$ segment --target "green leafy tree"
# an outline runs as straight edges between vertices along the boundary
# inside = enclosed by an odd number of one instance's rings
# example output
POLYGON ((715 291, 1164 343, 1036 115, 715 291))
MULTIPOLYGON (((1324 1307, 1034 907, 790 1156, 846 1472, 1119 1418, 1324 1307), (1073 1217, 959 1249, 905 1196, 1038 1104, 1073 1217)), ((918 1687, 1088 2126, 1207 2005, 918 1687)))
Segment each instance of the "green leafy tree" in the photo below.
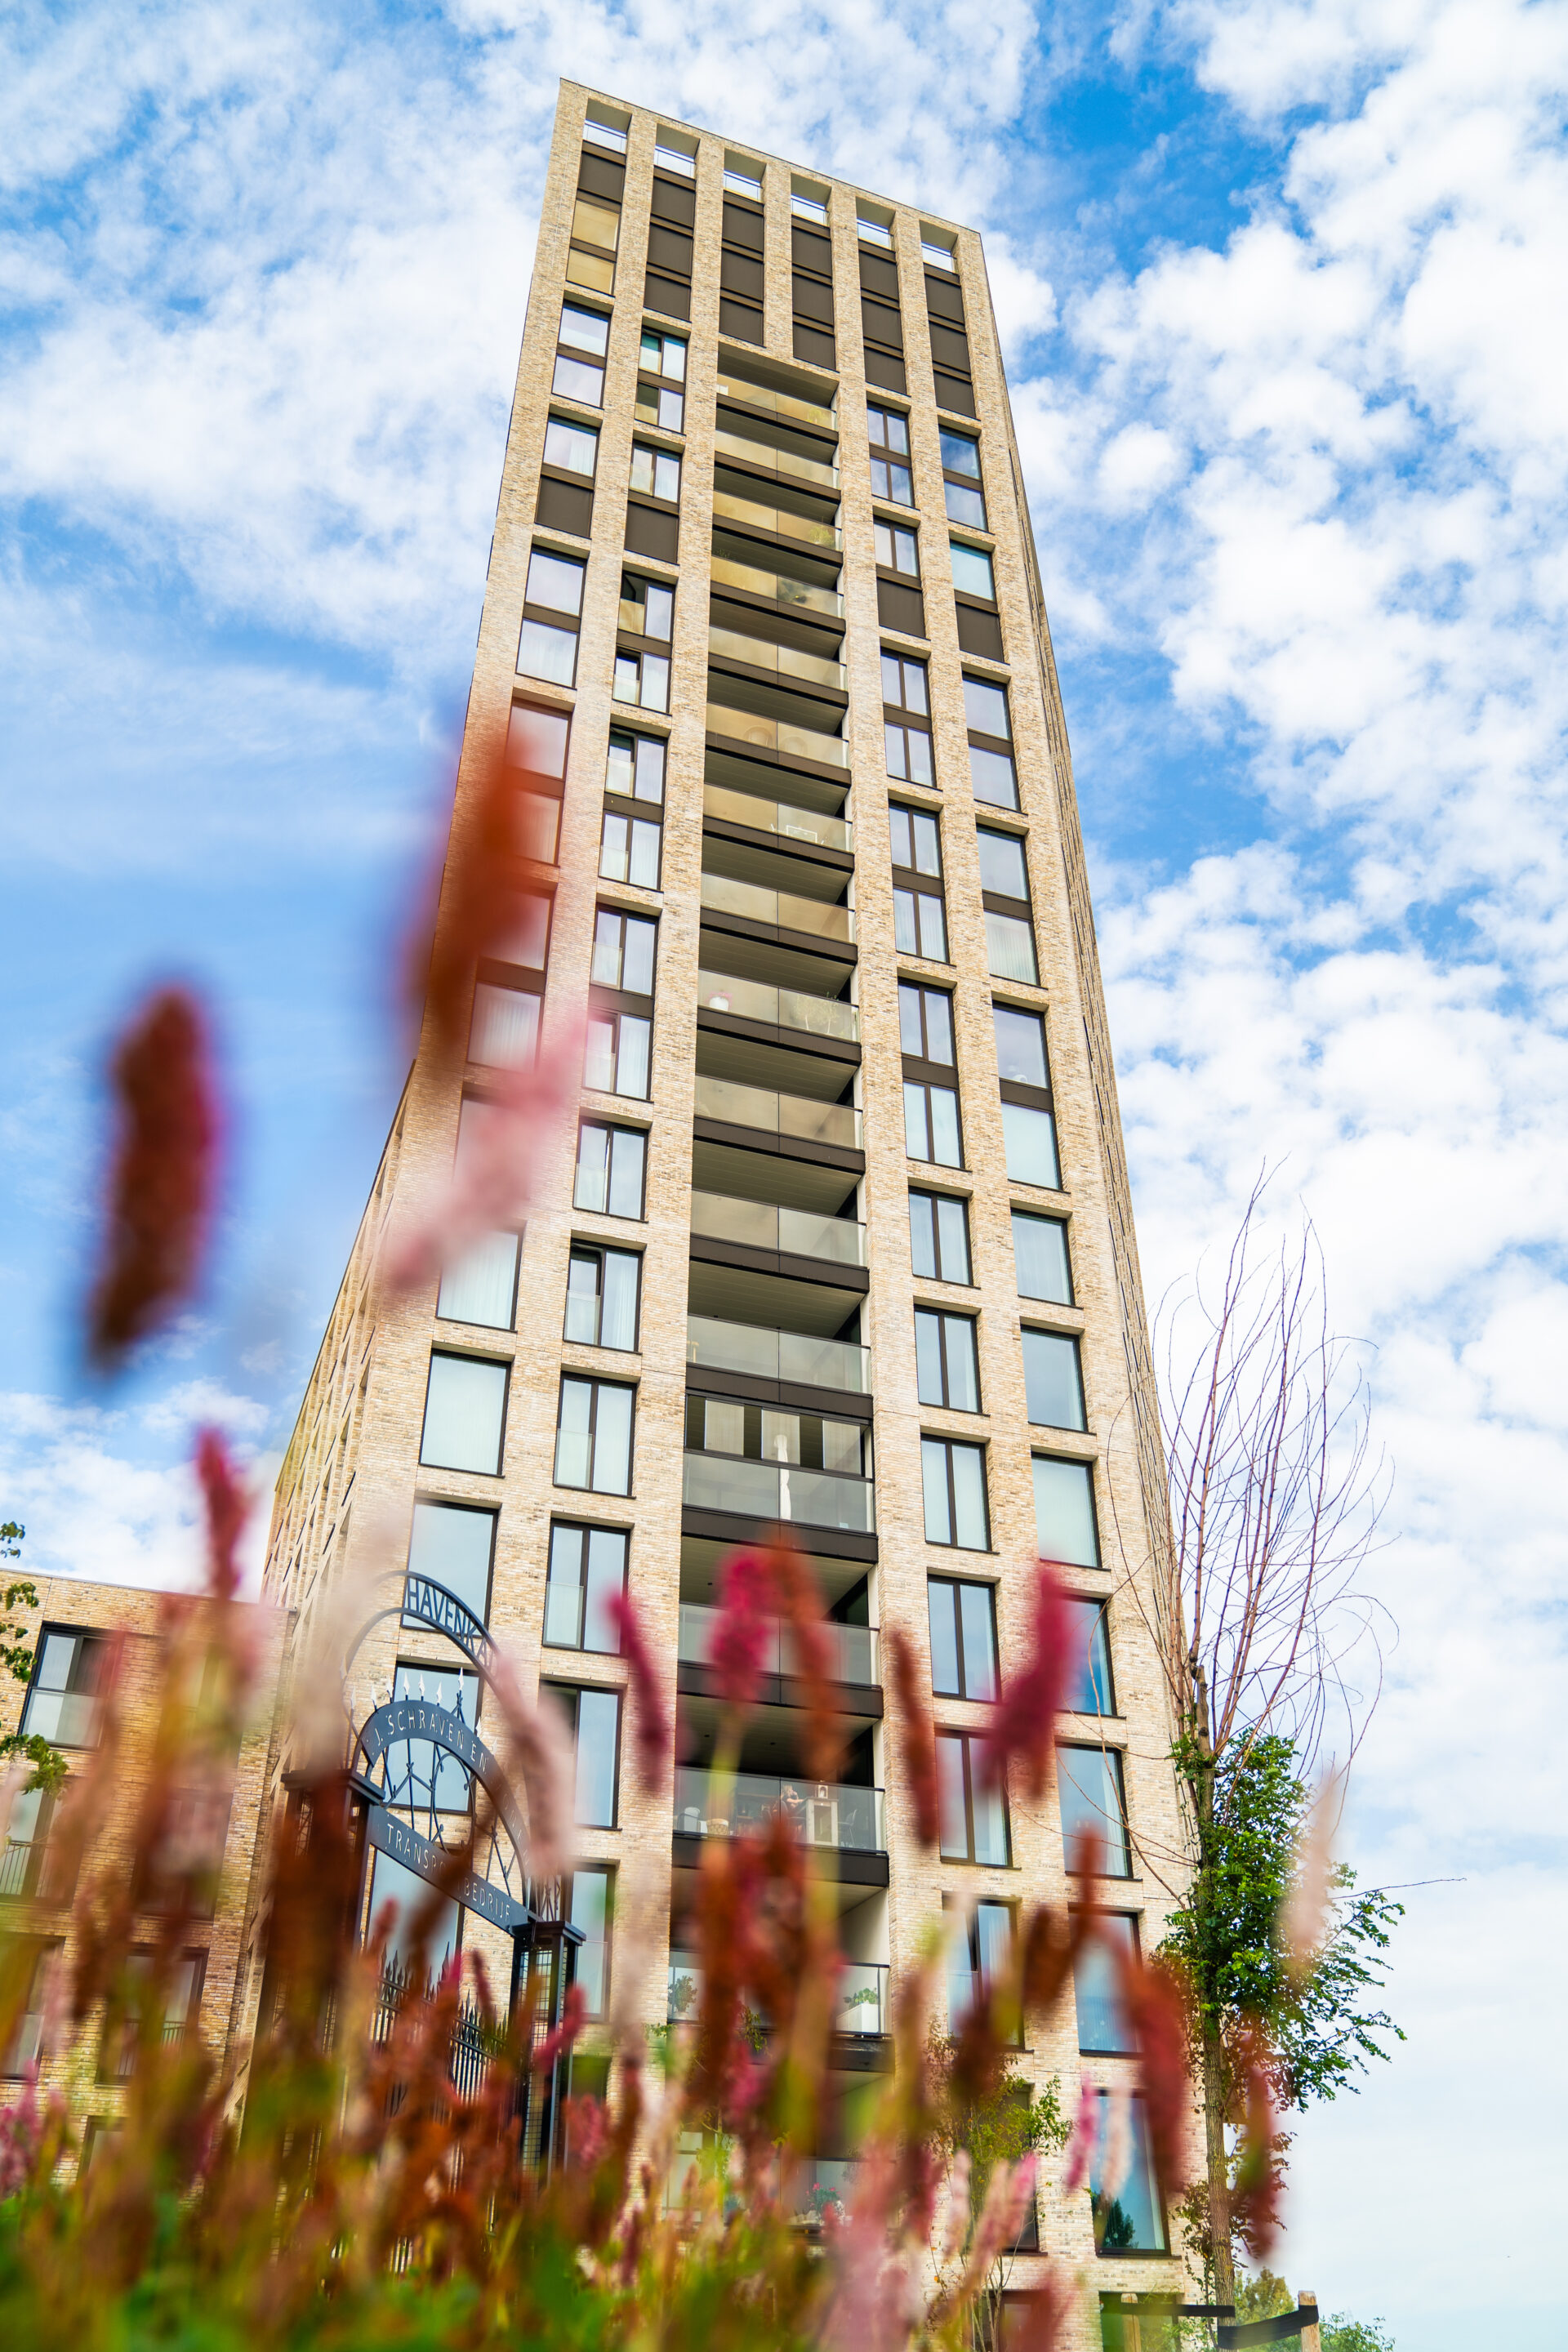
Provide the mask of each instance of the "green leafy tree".
MULTIPOLYGON (((1069 2127, 1061 2109, 1058 2084, 1052 2080, 1037 2092, 1032 2084, 1005 2063, 989 2095, 974 2095, 963 2088, 957 2040, 933 2027, 927 2044, 935 2119, 931 2140, 940 2160, 949 2167, 961 2149, 970 2156, 971 2239, 998 2164, 1015 2165, 1026 2156, 1059 2150, 1067 2144, 1069 2127)), ((972 2341, 977 2352, 988 2352, 998 2339, 1004 2294, 1012 2270, 1016 2246, 1001 2250, 981 2286, 972 2315, 972 2341)))
POLYGON ((1220 2303, 1235 2303, 1237 2241, 1262 2256, 1289 2141, 1266 2133, 1248 2080, 1261 2072, 1279 2108, 1298 2109, 1345 2089, 1396 2029, 1373 1999, 1397 1905, 1323 1867, 1315 1904, 1302 1847, 1316 1778, 1335 1747, 1347 1769, 1373 1704, 1355 1685, 1360 1655, 1375 1664, 1377 1612, 1358 1584, 1377 1532, 1383 1484, 1370 1455, 1366 1395, 1344 1346, 1329 1330, 1321 1255, 1310 1226, 1273 1256, 1260 1247, 1262 1181, 1250 1198, 1215 1294, 1200 1281, 1165 1320, 1166 1421, 1173 1538, 1157 1630, 1179 1735, 1173 1753, 1185 1802, 1186 1850, 1169 1858, 1182 1899, 1166 1948, 1183 1962, 1190 1989, 1193 2059, 1205 2121, 1204 2174, 1183 2215, 1220 2303), (1294 1892, 1299 1912, 1321 1914, 1308 1944, 1282 1933, 1281 1916, 1294 1892))
POLYGON ((1322 2352, 1394 2352, 1394 2339, 1381 2319, 1366 2322, 1357 2321, 1344 2315, 1334 2315, 1322 2323, 1321 2333, 1322 2352))
MULTIPOLYGON (((31 1677, 35 1654, 32 1643, 23 1638, 26 1626, 11 1613, 18 1608, 35 1612, 41 1606, 37 1591, 29 1580, 10 1581, 4 1590, 4 1621, 0 1622, 0 1662, 16 1680, 26 1684, 31 1677)), ((25 1736, 18 1732, 0 1736, 0 1762, 13 1756, 26 1756, 35 1768, 26 1786, 28 1791, 43 1789, 53 1794, 62 1785, 68 1770, 62 1755, 38 1734, 25 1736)), ((9 1520, 0 1524, 0 1559, 19 1559, 26 1530, 22 1525, 9 1520)))

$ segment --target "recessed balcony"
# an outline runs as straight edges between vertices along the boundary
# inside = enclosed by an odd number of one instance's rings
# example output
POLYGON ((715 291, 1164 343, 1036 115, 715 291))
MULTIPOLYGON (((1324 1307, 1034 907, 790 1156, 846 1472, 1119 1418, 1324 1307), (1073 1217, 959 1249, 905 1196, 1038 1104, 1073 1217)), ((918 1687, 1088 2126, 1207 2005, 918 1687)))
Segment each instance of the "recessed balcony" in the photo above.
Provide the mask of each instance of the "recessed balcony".
POLYGON ((687 1364, 699 1370, 718 1370, 863 1395, 870 1392, 870 1350, 853 1342, 701 1317, 688 1317, 687 1364))
POLYGON ((748 478, 721 469, 712 501, 714 518, 752 527, 836 553, 842 548, 842 533, 837 525, 804 509, 808 502, 803 499, 800 506, 768 499, 763 483, 750 484, 748 478))
POLYGON ((766 1134, 863 1150, 863 1121, 861 1110, 851 1105, 821 1102, 793 1095, 778 1093, 699 1074, 695 1083, 694 1116, 766 1134))
POLYGON ((701 1767, 678 1767, 675 1775, 674 1828, 679 1835, 728 1838, 746 1829, 763 1828, 778 1813, 793 1823, 804 1845, 843 1853, 886 1853, 885 1791, 876 1789, 760 1774, 718 1774, 701 1767))
POLYGON ((727 627, 710 624, 709 637, 710 656, 735 661, 792 679, 846 691, 847 676, 842 662, 727 627))
POLYGON ((849 1218, 809 1213, 770 1202, 694 1191, 691 1199, 691 1232, 705 1238, 855 1267, 866 1265, 866 1235, 864 1226, 849 1218))
POLYGON ((709 782, 704 787, 703 816, 741 825, 788 841, 849 852, 853 851, 853 822, 843 816, 766 798, 709 782))
POLYGON ((710 698, 706 709, 706 730, 711 734, 785 758, 807 759, 820 765, 848 767, 848 747, 842 737, 747 709, 712 697, 713 677, 710 675, 710 698))
POLYGON ((856 935, 853 911, 848 908, 733 878, 704 869, 701 876, 700 905, 708 911, 733 916, 812 937, 853 944, 856 935))
MULTIPOLYGON (((824 1620, 820 1626, 828 1648, 827 1672, 829 1680, 862 1687, 876 1687, 879 1682, 877 1629, 824 1620)), ((679 1603, 679 1661, 706 1667, 711 1664, 714 1633, 723 1613, 720 1608, 684 1601, 679 1603)), ((760 1670, 766 1675, 798 1677, 801 1672, 794 1637, 784 1620, 769 1621, 760 1670)))
POLYGON ((876 1532, 875 1491, 871 1480, 816 1469, 710 1453, 688 1451, 683 1457, 683 1505, 695 1510, 714 1511, 771 1523, 781 1522, 861 1535, 876 1532))
MULTIPOLYGON (((837 1996, 831 2029, 837 2034, 859 2040, 881 2038, 891 2033, 890 1969, 887 1964, 851 1961, 842 1964, 837 1981, 837 1996)), ((703 1974, 698 1956, 693 1951, 671 1949, 668 1961, 667 2017, 670 2022, 690 2022, 700 2008, 703 1974)))
POLYGON ((841 592, 830 580, 808 578, 784 570, 781 564, 766 565, 759 560, 763 551, 755 543, 733 538, 721 547, 716 539, 710 576, 716 585, 726 585, 787 607, 841 620, 845 609, 841 592))

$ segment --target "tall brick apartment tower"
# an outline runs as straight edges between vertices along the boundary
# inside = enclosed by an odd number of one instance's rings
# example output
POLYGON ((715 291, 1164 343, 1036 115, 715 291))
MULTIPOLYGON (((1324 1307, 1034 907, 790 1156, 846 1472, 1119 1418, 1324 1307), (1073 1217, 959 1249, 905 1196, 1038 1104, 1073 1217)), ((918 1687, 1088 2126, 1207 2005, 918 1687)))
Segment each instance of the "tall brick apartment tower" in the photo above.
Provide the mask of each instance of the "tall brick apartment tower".
MULTIPOLYGON (((1180 1843, 1154 1626, 1155 1564, 1166 1534, 1161 1450, 1121 1137, 1068 744, 980 240, 973 232, 566 83, 558 108, 453 821, 461 836, 502 739, 517 764, 519 844, 552 868, 552 887, 521 900, 507 960, 478 963, 466 1062, 425 1032, 278 1487, 268 1590, 306 1625, 357 1545, 408 1540, 410 1572, 459 1602, 468 1654, 435 1621, 384 1619, 354 1663, 358 1710, 415 1697, 485 1727, 474 1628, 484 1625, 558 1694, 576 1730, 582 1862, 565 1894, 592 2010, 660 2022, 690 2002, 681 1926, 703 1840, 783 1801, 839 1887, 846 1992, 838 2053, 846 2081, 886 2063, 889 1990, 932 1916, 950 1910, 955 2016, 1025 1900, 1101 1901, 1145 1947, 1160 1939, 1180 1843), (384 1219, 435 1194, 501 1067, 582 1018, 590 1014, 580 1114, 543 1175, 525 1232, 497 1234, 425 1294, 386 1302, 370 1281, 384 1219), (800 1777, 798 1693, 782 1646, 747 1739, 729 1817, 709 1804, 717 1710, 707 1660, 718 1562, 783 1519, 815 1562, 837 1625, 847 1762, 834 1787, 800 1777), (1083 1649, 1056 1787, 1042 1806, 983 1799, 970 1763, 996 1681, 1023 1646, 1035 1558, 1069 1562, 1083 1649), (885 1727, 879 1634, 900 1625, 930 1664, 947 1812, 940 1859, 921 1851, 885 1727), (603 1602, 625 1578, 679 1689, 674 1785, 648 1800, 620 1757, 624 1672, 603 1602), (1064 1873, 1072 1827, 1087 1817, 1103 1828, 1110 1876, 1091 1887, 1064 1873)), ((1115 2202, 1040 2189, 1038 2243, 1088 2267, 1109 2308, 1181 2284, 1137 2131, 1131 2173, 1115 2202)), ((1019 2053, 1025 2074, 1116 2087, 1132 2070, 1107 1981, 1086 1973, 1062 2043, 1019 2053)), ((416 1740, 385 1751, 389 1814, 430 1821, 467 1801, 467 1774, 416 1740)), ((854 2152, 849 2124, 822 2149, 806 2202, 834 2193, 854 2152)), ((449 1933, 496 1942, 506 1903, 477 1898, 449 1933)), ((407 1887, 395 1836, 376 1855, 374 1900, 407 1887)))

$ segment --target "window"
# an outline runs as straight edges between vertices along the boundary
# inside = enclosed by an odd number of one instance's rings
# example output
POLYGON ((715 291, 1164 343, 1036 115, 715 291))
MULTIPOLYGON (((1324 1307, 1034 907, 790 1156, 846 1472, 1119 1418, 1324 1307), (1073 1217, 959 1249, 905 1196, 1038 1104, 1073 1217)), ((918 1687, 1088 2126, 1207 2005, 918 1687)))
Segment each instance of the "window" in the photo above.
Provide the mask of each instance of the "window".
POLYGON ((646 997, 653 993, 658 924, 656 919, 600 908, 597 912, 590 976, 594 984, 646 997))
POLYGON ((620 1713, 620 1697, 618 1692, 551 1683, 543 1685, 565 1715, 575 1745, 575 1788, 574 1818, 578 1825, 613 1828, 616 1825, 620 1713))
POLYGON ((790 201, 791 215, 819 224, 826 224, 829 218, 826 201, 798 191, 792 191, 790 201))
POLYGON ((938 1165, 962 1166, 962 1145, 957 1089, 929 1074, 931 1068, 950 1069, 954 1062, 951 1000, 944 992, 900 982, 899 990, 901 1045, 904 1056, 904 1103, 907 1154, 911 1158, 938 1165))
MULTIPOLYGON (((135 2071, 142 2036, 144 2008, 153 1992, 154 1954, 135 1949, 126 1956, 118 1984, 110 1993, 99 2068, 100 2081, 130 2080, 135 2071)), ((205 1958, 201 1952, 187 1952, 170 1960, 161 1995, 162 2011, 153 2032, 164 2043, 179 2040, 194 2026, 198 2011, 205 1958)))
POLYGON ((608 1613, 608 1604, 626 1589, 628 1538, 624 1530, 557 1522, 552 1526, 543 1633, 545 1645, 616 1655, 621 1647, 618 1629, 608 1613))
POLYGON ((497 1514, 492 1511, 447 1503, 421 1501, 415 1504, 407 1567, 409 1577, 429 1580, 454 1596, 481 1624, 487 1621, 497 1514))
POLYGON ((564 1336, 568 1340, 631 1351, 637 1344, 641 1257, 639 1253, 574 1244, 570 1252, 565 1307, 564 1336))
POLYGON ((577 622, 581 610, 585 565, 583 561, 556 554, 537 544, 531 552, 517 663, 519 672, 566 685, 574 683, 577 646, 577 622))
POLYGON ((957 1093, 953 1088, 905 1076, 903 1087, 907 1157, 933 1166, 959 1168, 963 1163, 957 1093))
POLYGON ((940 432, 941 456, 944 479, 945 509, 950 521, 982 530, 988 528, 978 443, 973 436, 942 426, 940 432))
POLYGON ((547 423, 543 449, 543 464, 592 480, 595 473, 598 433, 595 427, 552 415, 547 423))
POLYGON ((926 1436, 921 1438, 921 1457, 925 1537, 931 1545, 982 1551, 990 1549, 984 1473, 984 1449, 981 1445, 926 1436))
POLYGON ((1065 1221, 1039 1216, 1015 1207, 1011 1220, 1018 1291, 1025 1297, 1071 1306, 1074 1302, 1065 1221))
POLYGON ((569 284, 607 295, 614 291, 615 264, 620 222, 619 207, 580 194, 575 199, 565 276, 569 284))
POLYGON ((585 1042, 584 1084, 591 1089, 638 1100, 647 1099, 651 1040, 651 1021, 646 1016, 625 1012, 595 1012, 588 1019, 585 1042))
POLYGON ((942 961, 947 960, 938 821, 934 816, 894 803, 889 805, 889 824, 894 881, 895 940, 897 951, 942 961))
POLYGON ((391 1906, 386 1957, 400 1970, 429 1979, 456 1959, 461 1946, 463 1906, 454 1900, 437 1900, 435 1916, 422 1942, 416 1945, 413 1930, 416 1920, 427 1914, 433 1891, 426 1881, 388 1853, 375 1851, 369 1916, 373 1922, 391 1906))
POLYGON ((1083 1939, 1074 1958, 1073 1969, 1079 2053, 1087 2054, 1134 2054, 1138 2043, 1120 2000, 1120 1965, 1135 1961, 1138 1952, 1135 1917, 1128 1914, 1100 1914, 1095 1922, 1097 1933, 1083 1939))
POLYGON ((658 582, 626 573, 623 574, 617 625, 625 631, 660 643, 668 643, 672 636, 674 589, 658 582))
POLYGON ((45 1628, 38 1642, 32 1682, 26 1698, 20 1728, 24 1737, 41 1736, 58 1747, 87 1748, 97 1745, 100 1706, 111 1647, 106 1636, 96 1633, 45 1628))
POLYGON ((879 566, 906 577, 918 580, 921 576, 919 559, 918 536, 914 530, 874 518, 874 532, 876 561, 879 566))
POLYGON ((1032 1459, 1037 1546, 1040 1557, 1065 1564, 1093 1568, 1100 1565, 1090 1465, 1037 1454, 1032 1459))
POLYGON ((1122 1759, 1118 1750, 1098 1747, 1063 1745, 1057 1750, 1061 1825, 1068 1869, 1071 1870, 1082 1855, 1083 1840, 1091 1839, 1098 1849, 1100 1874, 1115 1877, 1131 1876, 1131 1851, 1127 1827, 1122 1759))
POLYGON ((603 878, 656 890, 659 887, 663 828, 657 819, 638 817, 606 808, 603 816, 599 874, 603 878))
POLYGON ((685 1436, 686 1450, 824 1470, 843 1476, 872 1476, 871 1429, 868 1423, 688 1393, 685 1436))
POLYGON ((668 709, 668 658, 644 653, 617 651, 615 660, 613 698, 628 706, 663 712, 668 709))
POLYGON ((760 203, 763 195, 763 165, 747 159, 727 156, 722 175, 723 185, 726 190, 760 203))
POLYGON ((28 1969, 26 1988, 9 2043, 0 2057, 0 2076, 12 2077, 22 2075, 40 2059, 52 1977, 63 1958, 63 1945, 40 1940, 23 1945, 17 1956, 21 1968, 28 1969))
POLYGON ((485 1235, 443 1271, 436 1310, 441 1318, 500 1329, 511 1329, 514 1326, 521 1237, 515 1233, 500 1232, 485 1235))
POLYGON ((899 411, 868 404, 868 413, 872 494, 909 508, 914 505, 909 460, 910 448, 907 415, 899 411))
POLYGON ((576 1208, 638 1220, 643 1217, 647 1139, 643 1130, 585 1121, 580 1127, 574 1197, 576 1208))
POLYGON ((971 1279, 966 1204, 963 1200, 911 1190, 909 1196, 913 1273, 919 1277, 969 1286, 971 1279))
POLYGON ((616 730, 609 736, 605 791, 625 800, 661 804, 664 797, 666 758, 666 744, 662 738, 616 730))
POLYGON ((927 1582, 933 1693, 989 1703, 997 1696, 997 1651, 993 1589, 984 1584, 932 1578, 927 1582))
POLYGON ((967 1735, 941 1732, 936 1735, 942 1858, 1006 1866, 1011 1859, 1005 1803, 1000 1787, 981 1788, 983 1742, 967 1735))
POLYGON ((1096 1598, 1072 1597, 1066 1601, 1071 1626, 1069 1654, 1070 1678, 1062 1702, 1066 1712, 1110 1717, 1116 1713, 1111 1674, 1106 1604, 1096 1598))
POLYGON ((982 827, 977 832, 990 974, 998 978, 1037 985, 1038 976, 1024 843, 1019 836, 982 827))
POLYGON ((437 1351, 431 1355, 420 1456, 423 1465, 494 1475, 500 1473, 505 1415, 508 1367, 500 1363, 437 1351))
MULTIPOLYGON (((613 693, 616 699, 637 707, 662 711, 668 709, 669 657, 643 649, 618 647, 616 655, 613 693)), ((661 645, 669 643, 672 635, 674 592, 669 586, 627 574, 623 576, 618 624, 622 630, 661 645)))
POLYGON ((542 1000, 537 992, 503 987, 481 981, 475 988, 467 1058, 474 1065, 500 1068, 518 1068, 532 1062, 537 1051, 542 1000))
POLYGON ((578 400, 595 407, 603 405, 604 362, 607 348, 609 323, 608 316, 568 303, 563 304, 552 386, 554 394, 578 400))
POLYGON ((897 780, 930 785, 934 783, 934 768, 930 730, 926 664, 886 650, 881 654, 881 667, 887 770, 897 780))
POLYGON ((901 1050, 905 1056, 950 1067, 954 1060, 951 995, 942 990, 900 982, 899 998, 901 1050))
POLYGON ((52 1901, 68 1901, 72 1888, 58 1883, 63 1874, 49 1868, 51 1859, 58 1860, 58 1848, 51 1856, 48 1833, 54 1809, 54 1798, 41 1788, 18 1792, 13 1800, 5 1848, 0 1851, 0 1898, 23 1896, 52 1901))
POLYGON ((571 1925, 582 1929, 584 1939, 576 1952, 574 1981, 583 1990, 585 2017, 592 2021, 604 2018, 607 2011, 615 1873, 611 1865, 582 1867, 571 1874, 567 1916, 571 1925))
POLYGON ((993 1004, 993 1018, 1002 1097, 1006 1169, 1012 1180, 1058 1191, 1060 1180, 1043 1016, 1011 1006, 993 1004))
POLYGON ((1086 1425, 1079 1339, 1073 1337, 1026 1328, 1022 1333, 1027 1415, 1031 1423, 1082 1432, 1086 1425))
POLYGON ((629 1493, 635 1391, 629 1384, 564 1376, 561 1385, 553 1479, 558 1486, 598 1492, 625 1495, 629 1493))
MULTIPOLYGON (((405 1779, 400 1783, 390 1758, 387 1774, 387 1802, 418 1807, 427 1802, 437 1811, 466 1814, 471 1803, 471 1776, 458 1759, 429 1740, 412 1739, 392 1744, 400 1756, 405 1779)), ((480 1680, 477 1673, 414 1661, 399 1663, 395 1669, 393 1699, 426 1701, 458 1716, 471 1730, 478 1726, 480 1680)))
POLYGON ((1141 2095, 1133 2095, 1129 2102, 1130 2161, 1126 2177, 1113 2197, 1107 2197, 1100 2186, 1108 2154, 1110 2094, 1102 2089, 1099 2094, 1101 2120, 1089 2177, 1095 2243, 1098 2254, 1112 2258, 1130 2252, 1164 2252, 1168 2243, 1162 2204, 1151 2151, 1144 2103, 1141 2095))
POLYGON ((956 2033, 977 2003, 988 1998, 993 1984, 1006 1976, 1015 1930, 1013 1906, 1004 1902, 986 1900, 977 1902, 966 1921, 951 1938, 948 1947, 948 2021, 950 2033, 956 2033))
POLYGON ((679 499, 681 467, 679 455, 635 442, 632 449, 630 489, 672 503, 679 499))
POLYGON ((526 703, 516 703, 509 715, 506 762, 521 772, 528 782, 518 796, 517 847, 521 856, 551 864, 555 859, 570 734, 570 715, 526 703))
POLYGON ((976 800, 1004 808, 1018 807, 1016 765, 1013 754, 1007 692, 1005 686, 964 674, 963 686, 973 792, 976 800))
POLYGON ((918 1307, 915 1311, 916 1360, 919 1400, 922 1402, 966 1412, 980 1411, 974 1321, 972 1317, 918 1307))
POLYGON ((696 174, 695 150, 680 142, 679 135, 661 129, 656 135, 655 167, 693 178, 696 174))
POLYGON ((1050 1190, 1060 1190, 1059 1169, 1056 1148, 1054 1120, 1048 1111, 1004 1100, 1003 1114, 1006 1171, 1012 1180, 1050 1190))
MULTIPOLYGON (((993 603, 996 600, 992 559, 987 551, 952 539, 950 548, 954 586, 957 591, 993 603)), ((955 436, 943 436, 944 443, 948 439, 955 436)))
POLYGON ((626 152, 627 129, 603 121, 590 109, 584 120, 583 136, 584 143, 590 143, 622 155, 626 152))
POLYGON ((882 249, 892 250, 891 226, 863 215, 858 215, 857 226, 858 239, 882 249))
POLYGON ((641 338, 636 409, 637 420, 676 432, 683 431, 687 345, 684 340, 645 327, 641 338))

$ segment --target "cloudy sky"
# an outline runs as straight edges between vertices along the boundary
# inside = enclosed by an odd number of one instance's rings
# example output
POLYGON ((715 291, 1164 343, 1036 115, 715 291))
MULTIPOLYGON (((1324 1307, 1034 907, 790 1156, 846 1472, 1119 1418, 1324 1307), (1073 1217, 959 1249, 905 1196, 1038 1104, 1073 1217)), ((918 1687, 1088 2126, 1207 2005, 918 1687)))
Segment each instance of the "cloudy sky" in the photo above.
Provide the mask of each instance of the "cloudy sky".
POLYGON ((1365 1881, 1410 1886, 1391 1999, 1410 2036, 1391 2069, 1300 2131, 1287 2273, 1429 2352, 1562 2342, 1543 2257, 1563 2224, 1563 1610, 1568 865, 1563 850, 1568 377, 1568 8, 1551 0, 1067 0, 1058 9, 879 0, 393 6, 22 4, 1 37, 0 678, 5 1017, 0 1023, 0 1515, 25 1518, 36 1567, 167 1582, 192 1559, 184 1452, 193 1418, 216 1414, 262 1463, 288 1429, 397 1088, 388 949, 447 782, 477 625, 556 75, 565 73, 974 222, 985 230, 1079 768, 1150 1290, 1158 1296, 1225 1233, 1262 1160, 1321 1231, 1340 1326, 1363 1341, 1378 1435, 1397 1472, 1375 1585, 1400 1628, 1348 1832, 1365 1881), (82 1388, 71 1353, 104 1035, 132 991, 176 970, 214 992, 237 1092, 222 1288, 112 1401, 82 1388))

